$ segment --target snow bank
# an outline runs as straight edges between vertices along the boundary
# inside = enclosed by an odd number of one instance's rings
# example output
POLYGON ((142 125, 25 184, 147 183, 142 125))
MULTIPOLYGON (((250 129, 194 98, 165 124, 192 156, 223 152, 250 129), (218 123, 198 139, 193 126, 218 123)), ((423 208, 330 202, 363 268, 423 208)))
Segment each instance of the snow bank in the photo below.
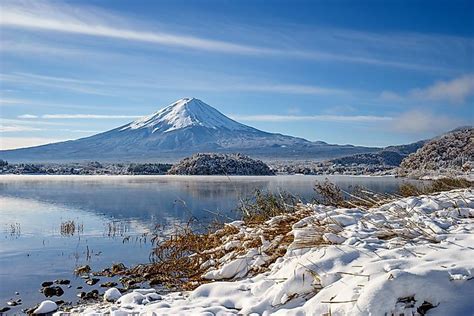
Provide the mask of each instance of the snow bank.
POLYGON ((474 192, 470 190, 457 190, 429 196, 422 196, 397 200, 380 207, 367 210, 334 208, 318 205, 300 205, 305 216, 293 224, 291 230, 268 235, 269 229, 285 220, 285 216, 280 216, 256 227, 247 227, 241 222, 232 223, 240 231, 236 234, 242 241, 258 235, 262 241, 245 251, 231 238, 223 239, 222 249, 240 249, 231 251, 218 262, 204 262, 208 270, 203 277, 213 280, 222 280, 203 285, 192 292, 164 294, 159 301, 151 301, 143 297, 146 293, 134 292, 121 297, 127 306, 109 303, 73 309, 77 313, 94 313, 98 314, 128 312, 162 315, 258 314, 263 315, 420 315, 429 310, 429 315, 474 315, 474 259, 474 192), (282 255, 275 260, 270 259, 276 248, 272 248, 289 236, 293 238, 282 255))

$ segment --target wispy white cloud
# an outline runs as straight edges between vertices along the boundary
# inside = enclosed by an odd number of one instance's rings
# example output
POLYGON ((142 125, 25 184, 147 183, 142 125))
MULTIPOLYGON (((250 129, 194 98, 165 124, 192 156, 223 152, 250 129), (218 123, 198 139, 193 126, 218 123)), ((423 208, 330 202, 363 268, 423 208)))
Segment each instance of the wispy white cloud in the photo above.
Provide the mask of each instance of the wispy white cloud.
POLYGON ((232 119, 250 122, 252 121, 261 122, 287 122, 310 121, 340 122, 372 122, 391 121, 393 117, 385 116, 359 115, 348 116, 340 115, 270 115, 231 115, 232 119))
POLYGON ((419 133, 437 133, 446 131, 467 123, 461 119, 449 117, 445 115, 438 115, 427 110, 413 110, 401 114, 395 117, 394 118, 389 126, 395 131, 401 133, 410 133, 414 134, 419 133))
POLYGON ((454 103, 464 103, 469 96, 474 95, 474 75, 470 74, 472 75, 467 75, 447 81, 440 81, 426 88, 416 89, 410 92, 410 96, 417 99, 429 100, 438 101, 446 101, 454 103))
POLYGON ((81 109, 116 108, 116 106, 109 104, 102 104, 98 105, 84 104, 59 103, 38 99, 31 99, 9 98, 4 98, 0 97, 0 106, 13 106, 17 107, 24 106, 31 107, 29 106, 37 107, 42 109, 47 108, 58 108, 77 109, 81 109))
POLYGON ((27 84, 35 86, 47 87, 57 89, 66 89, 73 92, 84 94, 99 95, 105 96, 109 96, 114 95, 103 90, 95 88, 89 85, 99 84, 93 82, 87 85, 85 83, 83 80, 79 80, 63 78, 57 78, 45 76, 40 76, 36 78, 32 76, 27 74, 18 73, 16 74, 0 74, 0 81, 12 82, 16 84, 27 84))
POLYGON ((243 85, 235 85, 223 87, 222 86, 223 90, 245 91, 250 92, 269 92, 278 93, 301 94, 319 95, 324 94, 339 94, 346 93, 346 91, 339 89, 310 85, 286 84, 260 84, 256 83, 251 85, 247 84, 243 85))
POLYGON ((474 74, 469 74, 449 80, 435 82, 435 83, 427 87, 413 89, 404 94, 390 91, 383 91, 380 95, 380 99, 390 101, 419 101, 421 100, 439 102, 446 102, 460 104, 465 102, 469 97, 474 95, 474 74))
POLYGON ((6 125, 2 124, 1 126, 0 124, 0 132, 4 133, 13 132, 23 132, 38 131, 43 129, 35 127, 30 126, 18 125, 6 125))
POLYGON ((4 150, 20 148, 36 146, 57 142, 61 141, 70 140, 68 139, 53 138, 33 137, 18 137, 2 136, 0 139, 0 150, 4 150))
POLYGON ((68 122, 52 121, 48 120, 28 119, 16 119, 6 118, 0 117, 0 121, 2 125, 17 125, 38 126, 70 126, 74 124, 72 122, 68 122))
POLYGON ((39 117, 37 115, 27 114, 22 114, 24 115, 19 115, 18 118, 23 119, 35 119, 39 117))
POLYGON ((13 75, 16 76, 29 78, 35 80, 47 81, 51 81, 57 83, 73 83, 77 84, 98 85, 106 85, 106 83, 102 81, 94 80, 88 80, 72 78, 62 77, 43 75, 38 74, 21 72, 18 72, 13 75))
MULTIPOLYGON (((144 82, 136 82, 132 83, 113 80, 106 82, 98 80, 93 80, 53 76, 33 73, 24 73, 0 74, 0 80, 10 81, 24 84, 46 86, 55 89, 66 89, 77 92, 100 95, 110 95, 119 94, 124 91, 123 88, 131 89, 160 90, 216 91, 249 92, 266 92, 286 94, 311 95, 345 94, 351 91, 336 88, 313 85, 263 82, 241 83, 239 78, 227 78, 231 83, 225 83, 217 82, 212 79, 195 84, 187 83, 182 83, 181 86, 163 84, 159 82, 154 83, 153 80, 144 80, 144 82)), ((40 104, 36 101, 15 99, 8 99, 12 104, 40 104)), ((74 107, 69 104, 64 107, 74 107)))
POLYGON ((29 121, 21 121, 19 122, 26 122, 33 123, 36 121, 30 121, 34 119, 44 119, 48 120, 51 119, 55 120, 68 119, 100 119, 98 120, 105 119, 135 119, 143 116, 131 115, 112 115, 90 114, 47 114, 41 115, 23 114, 18 116, 18 119, 25 119, 29 121))
POLYGON ((42 119, 135 119, 140 117, 142 116, 130 115, 108 115, 88 114, 46 114, 41 116, 42 119))
POLYGON ((12 98, 4 98, 0 97, 0 105, 12 105, 21 104, 25 102, 25 100, 12 98))
MULTIPOLYGON (((451 70, 438 65, 430 65, 404 60, 395 60, 370 54, 373 49, 362 51, 354 51, 350 54, 334 51, 324 51, 314 48, 302 49, 297 45, 280 45, 284 38, 296 37, 289 34, 283 35, 285 31, 279 30, 280 37, 270 46, 266 47, 253 44, 238 43, 226 40, 219 40, 203 37, 179 34, 155 30, 148 30, 137 26, 137 22, 123 16, 112 15, 96 8, 90 7, 73 6, 56 2, 20 1, 8 2, 2 3, 2 14, 0 18, 0 25, 6 27, 101 37, 127 41, 151 43, 161 47, 170 47, 183 48, 221 53, 308 59, 319 61, 330 61, 374 65, 408 69, 434 71, 444 71, 451 70)), ((311 38, 315 36, 320 39, 338 45, 350 43, 359 43, 374 48, 375 44, 384 45, 391 44, 394 48, 401 42, 413 46, 419 36, 399 36, 383 34, 377 34, 330 29, 332 30, 312 30, 311 38), (397 38, 397 43, 393 43, 393 38, 397 38)), ((77 54, 77 50, 42 46, 15 45, 3 50, 26 50, 30 49, 36 51, 43 49, 56 54, 61 53, 68 55, 77 54)), ((433 40, 428 41, 426 35, 423 42, 432 44, 433 40)), ((454 41, 465 45, 466 39, 454 41)), ((472 41, 466 42, 472 46, 472 41)))
POLYGON ((191 36, 179 35, 161 32, 152 32, 123 28, 107 24, 107 23, 94 18, 98 14, 79 8, 74 8, 64 5, 49 5, 45 3, 30 2, 26 5, 10 4, 3 5, 3 11, 0 21, 1 25, 31 29, 36 29, 101 37, 106 37, 126 40, 155 43, 161 45, 190 48, 211 51, 248 54, 268 53, 272 51, 266 49, 223 41, 214 40, 191 36))

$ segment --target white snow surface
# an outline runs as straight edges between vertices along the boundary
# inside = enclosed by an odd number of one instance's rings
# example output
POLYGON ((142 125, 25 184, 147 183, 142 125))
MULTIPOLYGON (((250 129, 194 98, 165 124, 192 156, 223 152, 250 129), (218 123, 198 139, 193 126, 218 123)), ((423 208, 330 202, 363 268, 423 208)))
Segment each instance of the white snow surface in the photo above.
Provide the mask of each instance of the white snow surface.
POLYGON ((113 288, 108 289, 104 294, 104 300, 108 302, 114 302, 118 300, 122 296, 119 290, 118 289, 113 287, 113 288))
MULTIPOLYGON (((144 292, 136 291, 130 294, 122 304, 102 303, 91 306, 81 306, 74 309, 75 313, 94 315, 129 315, 133 313, 140 315, 350 315, 420 315, 420 305, 432 304, 426 315, 474 315, 474 190, 468 189, 447 192, 426 196, 403 198, 369 210, 338 208, 310 204, 300 205, 307 215, 293 225, 290 233, 295 237, 284 254, 260 274, 251 274, 252 269, 265 263, 269 256, 263 252, 280 239, 265 240, 258 227, 247 227, 240 221, 227 224, 236 227, 241 238, 260 235, 263 244, 257 248, 249 248, 245 254, 238 256, 224 256, 220 263, 212 262, 202 263, 209 267, 205 277, 218 281, 202 285, 193 291, 163 295, 159 301, 152 301, 146 298, 144 292)), ((222 248, 230 250, 239 246, 234 240, 225 240, 222 248)), ((277 225, 285 216, 278 216, 266 222, 265 225, 277 225)))
POLYGON ((194 98, 183 98, 171 104, 159 111, 139 119, 121 128, 121 130, 134 129, 151 129, 152 133, 157 132, 162 132, 164 133, 192 126, 200 126, 214 129, 223 128, 231 130, 239 130, 248 131, 253 129, 230 119, 212 107, 198 99, 194 98))
POLYGON ((57 310, 58 308, 57 304, 54 302, 50 300, 44 300, 38 307, 38 308, 33 311, 33 314, 44 314, 53 312, 57 310))

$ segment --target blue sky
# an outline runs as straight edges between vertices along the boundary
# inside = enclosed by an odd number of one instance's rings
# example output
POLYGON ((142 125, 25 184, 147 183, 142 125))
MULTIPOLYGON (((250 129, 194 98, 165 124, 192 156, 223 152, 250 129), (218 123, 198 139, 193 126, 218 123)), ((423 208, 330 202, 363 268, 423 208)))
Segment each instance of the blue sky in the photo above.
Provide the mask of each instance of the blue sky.
POLYGON ((92 0, 88 1, 0 1, 0 136, 2 149, 13 148, 84 137, 122 125, 137 117, 151 113, 182 97, 197 97, 231 117, 260 129, 334 143, 381 146, 406 143, 433 136, 460 125, 474 124, 474 1, 154 1, 92 0))

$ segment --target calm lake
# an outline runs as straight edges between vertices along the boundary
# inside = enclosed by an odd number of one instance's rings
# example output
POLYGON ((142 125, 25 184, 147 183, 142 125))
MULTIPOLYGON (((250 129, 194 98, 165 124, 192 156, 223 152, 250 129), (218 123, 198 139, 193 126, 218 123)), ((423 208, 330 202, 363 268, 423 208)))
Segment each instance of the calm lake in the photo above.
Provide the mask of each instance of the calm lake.
MULTIPOLYGON (((235 210, 240 200, 252 197, 255 190, 286 191, 299 196, 305 201, 310 201, 314 196, 313 186, 316 181, 323 181, 327 176, 211 177, 193 176, 0 176, 0 308, 5 307, 8 300, 22 298, 22 305, 12 308, 8 313, 15 314, 45 299, 40 291, 42 282, 63 279, 71 280, 70 288, 62 286, 66 293, 55 300, 76 301, 78 292, 97 288, 101 293, 105 290, 99 286, 106 278, 94 286, 86 285, 83 279, 77 278, 72 273, 76 266, 88 264, 95 270, 100 270, 116 262, 123 262, 126 266, 148 262, 151 248, 149 236, 158 227, 168 227, 186 222, 193 218, 204 224, 219 216, 220 220, 229 221, 240 216, 235 210), (64 231, 64 224, 68 221, 74 221, 75 231, 64 231), (76 288, 82 286, 82 291, 76 288)), ((394 192, 404 180, 391 177, 370 177, 328 176, 331 181, 346 189, 356 185, 361 185, 378 192, 394 192)))

